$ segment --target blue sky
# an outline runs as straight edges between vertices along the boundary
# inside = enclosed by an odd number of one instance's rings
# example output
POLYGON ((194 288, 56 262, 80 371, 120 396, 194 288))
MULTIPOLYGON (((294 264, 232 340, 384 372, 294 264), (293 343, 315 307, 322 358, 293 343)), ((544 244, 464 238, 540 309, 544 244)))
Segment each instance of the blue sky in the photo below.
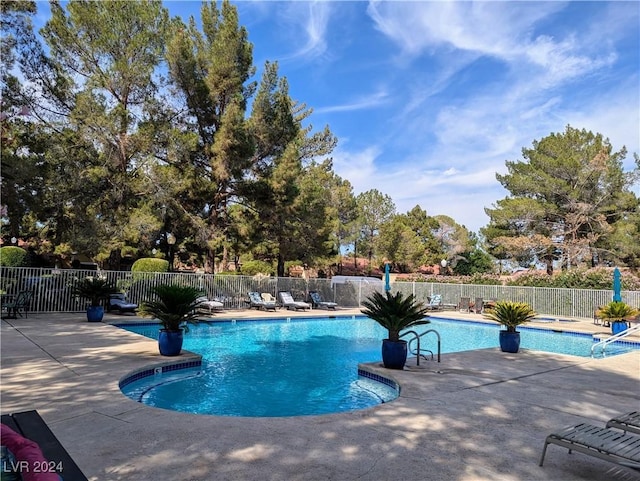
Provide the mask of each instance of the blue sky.
MULTIPOLYGON (((640 153, 640 2, 505 2, 435 2, 241 1, 234 4, 254 46, 254 60, 259 80, 265 60, 279 62, 280 75, 288 78, 291 96, 315 110, 309 121, 317 130, 328 125, 339 140, 333 155, 335 172, 352 183, 355 194, 374 188, 392 197, 400 214, 419 204, 430 215, 446 214, 475 232, 489 221, 483 210, 508 194, 494 177, 505 172, 505 160, 521 160, 521 149, 553 132, 563 132, 566 126, 598 132, 609 138, 615 150, 627 145, 626 171, 633 167, 633 152, 640 153)), ((200 2, 166 1, 171 16, 200 18, 200 2)))

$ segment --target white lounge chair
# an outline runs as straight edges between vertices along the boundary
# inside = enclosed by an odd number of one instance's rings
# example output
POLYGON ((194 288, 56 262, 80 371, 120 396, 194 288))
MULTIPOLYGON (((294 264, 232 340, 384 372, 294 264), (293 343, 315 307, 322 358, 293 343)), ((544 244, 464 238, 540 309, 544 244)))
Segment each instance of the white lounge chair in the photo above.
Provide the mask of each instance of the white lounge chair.
POLYGON ((293 297, 290 292, 285 291, 281 291, 279 294, 282 306, 290 310, 297 310, 301 309, 303 310, 307 309, 311 310, 311 304, 305 302, 299 301, 295 301, 293 297))
POLYGON ((261 299, 266 302, 271 303, 277 303, 277 299, 270 293, 266 292, 264 292, 260 294, 261 299))
POLYGON ((542 467, 548 444, 555 444, 568 449, 570 454, 572 450, 640 471, 640 436, 624 432, 617 429, 597 427, 586 423, 582 423, 575 426, 566 428, 556 433, 551 434, 546 438, 539 464, 542 467))

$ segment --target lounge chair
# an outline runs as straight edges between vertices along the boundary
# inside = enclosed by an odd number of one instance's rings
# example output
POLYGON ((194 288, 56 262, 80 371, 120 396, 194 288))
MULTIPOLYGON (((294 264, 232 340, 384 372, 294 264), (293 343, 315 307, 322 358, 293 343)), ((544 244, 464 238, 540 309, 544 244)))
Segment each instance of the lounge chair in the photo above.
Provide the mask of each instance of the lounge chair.
POLYGON ((249 292, 248 294, 249 298, 249 302, 250 308, 255 308, 259 310, 271 310, 275 311, 277 306, 276 302, 267 302, 263 300, 258 292, 249 292))
POLYGON ((23 312, 25 317, 27 317, 33 295, 34 294, 30 291, 25 290, 18 293, 16 297, 12 300, 2 303, 2 309, 7 311, 7 315, 1 317, 4 319, 16 319, 18 315, 21 317, 23 312))
POLYGON ((293 297, 290 292, 285 291, 281 291, 279 294, 282 306, 290 310, 297 310, 301 309, 303 310, 307 309, 311 309, 311 304, 305 302, 299 301, 295 301, 293 297))
POLYGON ((625 431, 637 434, 640 434, 640 411, 634 411, 629 413, 618 416, 608 421, 606 425, 607 428, 611 427, 621 429, 625 431))
POLYGON ((442 302, 442 296, 438 294, 435 294, 430 298, 428 303, 424 306, 428 309, 431 310, 443 310, 444 306, 442 302))
MULTIPOLYGON (((64 476, 64 481, 87 481, 87 478, 36 410, 1 415, 1 423, 8 428, 2 428, 2 444, 11 446, 17 456, 14 467, 30 473, 45 472, 50 471, 64 476)), ((5 467, 10 468, 6 466, 3 458, 2 479, 5 479, 5 467)), ((39 475, 29 476, 29 479, 42 479, 39 475)), ((45 478, 50 480, 50 475, 45 478)))
POLYGON ((582 423, 575 426, 566 428, 556 433, 551 434, 546 438, 539 464, 542 467, 548 444, 555 444, 568 449, 570 454, 572 450, 599 458, 616 464, 640 470, 640 436, 626 433, 617 429, 597 427, 586 423, 582 423))
POLYGON ((126 312, 134 312, 138 308, 138 304, 127 302, 125 294, 121 293, 110 295, 108 304, 107 311, 117 310, 121 313, 126 312))
POLYGON ((320 293, 316 291, 310 291, 309 296, 311 303, 314 308, 321 308, 335 310, 337 303, 328 301, 324 301, 320 293))
POLYGON ((211 315, 215 310, 220 310, 224 308, 224 304, 222 302, 215 300, 209 300, 207 296, 202 296, 197 299, 198 303, 195 309, 207 309, 211 315))

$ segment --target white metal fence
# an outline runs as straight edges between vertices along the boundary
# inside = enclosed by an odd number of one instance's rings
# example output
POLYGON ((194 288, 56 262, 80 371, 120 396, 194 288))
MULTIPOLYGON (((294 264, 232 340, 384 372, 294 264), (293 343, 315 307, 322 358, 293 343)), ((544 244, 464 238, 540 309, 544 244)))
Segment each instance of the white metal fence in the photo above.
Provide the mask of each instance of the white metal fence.
MULTIPOLYGON (((226 309, 242 309, 247 307, 247 295, 248 291, 269 292, 276 297, 278 291, 290 291, 297 300, 307 300, 309 291, 319 291, 325 300, 337 302, 339 306, 357 308, 373 291, 383 291, 384 282, 359 281, 336 283, 329 279, 315 279, 237 276, 190 273, 135 273, 127 271, 99 271, 63 269, 17 268, 0 267, 0 289, 3 294, 14 295, 25 289, 34 292, 30 312, 82 312, 87 302, 72 295, 71 287, 76 280, 88 276, 101 275, 114 282, 120 290, 126 293, 129 301, 139 303, 152 297, 151 290, 154 286, 173 283, 193 286, 203 291, 209 298, 222 300, 226 309)), ((510 300, 528 302, 539 315, 556 318, 565 317, 592 317, 596 306, 605 304, 611 300, 612 290, 571 289, 416 282, 396 282, 391 284, 392 291, 414 294, 418 299, 425 300, 435 294, 441 294, 445 304, 457 305, 462 297, 498 300, 510 300)), ((640 307, 640 291, 622 291, 623 300, 635 307, 640 307)))

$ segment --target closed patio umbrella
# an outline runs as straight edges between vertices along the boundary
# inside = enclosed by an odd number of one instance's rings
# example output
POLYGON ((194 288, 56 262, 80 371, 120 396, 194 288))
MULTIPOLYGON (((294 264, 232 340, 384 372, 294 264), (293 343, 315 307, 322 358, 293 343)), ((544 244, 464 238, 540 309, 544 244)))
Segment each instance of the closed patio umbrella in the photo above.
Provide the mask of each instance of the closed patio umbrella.
POLYGON ((613 274, 613 296, 612 300, 620 302, 622 301, 621 292, 621 274, 618 268, 616 267, 613 274))
POLYGON ((389 292, 391 290, 390 283, 390 269, 389 264, 387 261, 385 264, 385 292, 389 292))

